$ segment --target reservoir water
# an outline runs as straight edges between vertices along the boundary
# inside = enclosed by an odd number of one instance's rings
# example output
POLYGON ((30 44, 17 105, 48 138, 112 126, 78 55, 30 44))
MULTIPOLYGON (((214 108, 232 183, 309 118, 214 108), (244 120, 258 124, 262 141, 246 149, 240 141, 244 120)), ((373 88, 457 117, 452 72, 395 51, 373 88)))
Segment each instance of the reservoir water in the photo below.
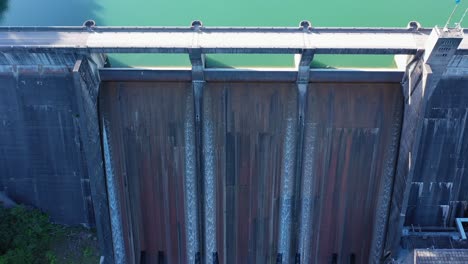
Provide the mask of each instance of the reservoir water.
MULTIPOLYGON (((323 27, 405 27, 410 20, 419 21, 424 27, 443 26, 455 5, 455 0, 336 0, 332 1, 318 0, 241 0, 234 1, 222 0, 131 0, 40 0, 0 0, 0 26, 80 26, 86 19, 94 19, 100 26, 189 26, 192 20, 202 20, 205 26, 259 26, 296 27, 301 20, 310 20, 313 26, 323 27)), ((293 58, 289 55, 239 55, 210 55, 207 59, 207 67, 247 67, 251 66, 278 67, 289 67, 293 65, 293 58)), ((111 55, 112 66, 189 66, 188 55, 127 54, 111 55)), ((315 58, 314 67, 393 67, 393 56, 358 56, 354 55, 330 56, 322 55, 315 58)), ((468 5, 468 1, 462 0, 452 22, 457 22, 468 5)), ((468 24, 468 18, 463 24, 468 24)))

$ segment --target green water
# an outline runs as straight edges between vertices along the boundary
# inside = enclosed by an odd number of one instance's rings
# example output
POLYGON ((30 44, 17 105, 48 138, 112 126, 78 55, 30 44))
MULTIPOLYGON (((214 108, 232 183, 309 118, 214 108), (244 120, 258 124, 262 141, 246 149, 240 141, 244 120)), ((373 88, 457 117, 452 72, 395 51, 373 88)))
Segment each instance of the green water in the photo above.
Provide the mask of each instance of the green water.
MULTIPOLYGON (((234 1, 218 0, 107 0, 0 0, 0 9, 6 9, 2 14, 1 26, 40 26, 81 25, 85 19, 95 19, 98 25, 121 26, 189 26, 192 20, 202 20, 205 26, 298 26, 300 20, 310 20, 313 26, 342 27, 405 27, 410 20, 418 20, 424 27, 443 26, 455 5, 455 0, 337 0, 333 1, 319 0, 241 0, 234 1)), ((289 55, 252 55, 208 55, 207 65, 213 67, 265 66, 274 67, 289 67, 293 65, 293 58, 289 55)), ((187 55, 129 54, 111 55, 113 66, 189 66, 187 55)), ((318 67, 393 67, 393 56, 353 56, 317 56, 314 65, 318 67)), ((468 0, 462 0, 453 21, 458 21, 468 5, 468 0)), ((465 28, 468 22, 468 17, 464 23, 465 28)))

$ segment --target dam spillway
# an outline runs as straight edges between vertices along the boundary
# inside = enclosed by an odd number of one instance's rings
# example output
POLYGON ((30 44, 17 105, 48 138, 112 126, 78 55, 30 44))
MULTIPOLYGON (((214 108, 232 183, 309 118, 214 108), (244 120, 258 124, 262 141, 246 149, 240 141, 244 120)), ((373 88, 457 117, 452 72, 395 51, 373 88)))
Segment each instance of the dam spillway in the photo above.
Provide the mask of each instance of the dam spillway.
POLYGON ((466 143, 464 139, 468 99, 468 45, 463 29, 427 29, 415 27, 387 29, 367 28, 312 28, 307 22, 298 28, 209 28, 195 22, 190 28, 112 28, 89 26, 63 28, 0 28, 1 99, 0 112, 2 128, 0 166, 2 172, 0 187, 16 200, 43 208, 58 222, 73 224, 83 223, 97 227, 104 263, 378 263, 397 258, 401 247, 411 248, 419 235, 430 236, 436 229, 438 237, 453 239, 457 218, 467 217, 468 179, 465 175, 466 143), (251 53, 296 55, 296 69, 205 69, 204 53, 251 53), (192 69, 124 69, 104 68, 106 53, 187 53, 192 64, 192 69), (398 54, 399 69, 310 69, 315 54, 398 54))

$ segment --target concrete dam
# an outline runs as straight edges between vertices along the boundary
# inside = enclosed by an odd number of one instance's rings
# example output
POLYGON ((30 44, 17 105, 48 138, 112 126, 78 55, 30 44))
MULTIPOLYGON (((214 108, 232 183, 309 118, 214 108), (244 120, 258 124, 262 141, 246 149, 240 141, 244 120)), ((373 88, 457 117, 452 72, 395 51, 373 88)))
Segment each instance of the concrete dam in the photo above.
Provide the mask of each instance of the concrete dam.
MULTIPOLYGON (((227 28, 205 27, 197 20, 189 27, 98 27, 90 20, 81 27, 0 27, 0 190, 18 202, 35 206, 50 214, 54 221, 70 225, 83 224, 97 229, 103 263, 402 263, 406 252, 426 248, 449 250, 468 249, 465 230, 468 214, 468 137, 468 39, 463 28, 423 28, 413 21, 405 28, 315 28, 305 20, 296 28, 227 28), (255 69, 205 68, 205 54, 289 54, 295 57, 296 67, 289 69, 259 68, 255 69), (106 53, 185 53, 193 66, 188 69, 150 68, 113 68, 106 64, 106 53), (397 69, 314 69, 310 67, 316 54, 338 54, 395 55, 397 69)), ((461 252, 457 258, 466 260, 461 252)))

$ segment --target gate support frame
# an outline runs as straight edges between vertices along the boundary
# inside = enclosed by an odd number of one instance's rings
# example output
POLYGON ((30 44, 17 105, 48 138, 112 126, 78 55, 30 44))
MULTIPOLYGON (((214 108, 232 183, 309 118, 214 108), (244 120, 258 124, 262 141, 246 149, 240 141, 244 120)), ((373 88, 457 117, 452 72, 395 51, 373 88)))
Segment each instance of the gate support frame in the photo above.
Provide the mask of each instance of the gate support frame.
MULTIPOLYGON (((192 67, 191 73, 192 75, 192 91, 193 95, 194 117, 195 141, 195 148, 196 172, 195 176, 197 185, 197 194, 204 194, 203 163, 203 152, 202 148, 203 144, 202 125, 203 103, 203 96, 205 85, 204 71, 205 67, 205 56, 200 49, 195 48, 189 50, 189 56, 192 67)), ((196 264, 205 262, 206 254, 205 255, 204 230, 204 199, 205 195, 202 195, 202 197, 198 196, 198 201, 196 201, 197 206, 198 222, 195 224, 198 231, 198 235, 197 239, 199 248, 194 250, 196 251, 195 256, 188 256, 189 260, 193 258, 196 264)), ((198 31, 201 26, 201 22, 195 20, 192 24, 195 31, 198 31)), ((193 33, 196 40, 198 36, 197 32, 193 33)), ((189 253, 192 250, 188 250, 189 253)))
MULTIPOLYGON (((310 155, 314 155, 313 150, 315 147, 311 141, 304 145, 305 137, 305 133, 314 133, 308 130, 312 127, 305 127, 305 117, 307 110, 308 93, 310 78, 310 66, 315 55, 315 51, 311 49, 304 49, 301 54, 296 55, 295 61, 297 72, 297 133, 296 148, 295 187, 296 191, 295 208, 297 222, 299 223, 299 229, 298 238, 293 248, 297 248, 297 252, 295 252, 295 263, 309 263, 311 255, 310 247, 311 247, 312 218, 313 202, 313 186, 311 186, 314 181, 315 175, 304 172, 304 163, 310 162, 303 157, 310 158, 310 155)), ((305 21, 304 26, 304 30, 308 30, 310 26, 310 22, 305 21)))
POLYGON ((101 255, 101 263, 110 264, 115 263, 114 250, 110 220, 110 216, 105 174, 103 164, 103 151, 101 147, 101 141, 99 125, 98 108, 98 99, 100 80, 98 69, 103 67, 105 60, 104 56, 99 54, 85 55, 76 61, 72 72, 75 89, 75 95, 79 113, 79 119, 80 135, 83 146, 83 162, 89 176, 97 233, 101 255))

